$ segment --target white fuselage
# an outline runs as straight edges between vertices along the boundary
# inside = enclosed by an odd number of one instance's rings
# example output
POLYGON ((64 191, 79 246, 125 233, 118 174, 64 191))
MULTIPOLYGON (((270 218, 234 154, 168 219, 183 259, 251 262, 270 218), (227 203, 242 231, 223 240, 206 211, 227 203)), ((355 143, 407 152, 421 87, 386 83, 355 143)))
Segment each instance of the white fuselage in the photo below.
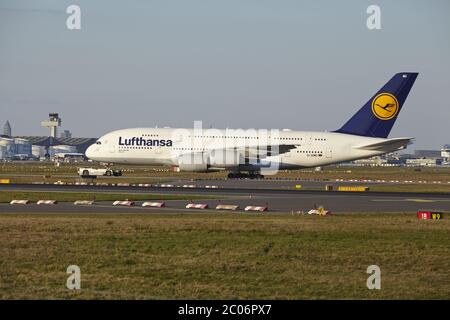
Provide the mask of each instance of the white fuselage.
MULTIPOLYGON (((182 157, 187 155, 198 154, 207 156, 216 150, 234 150, 244 155, 259 151, 258 161, 265 163, 276 163, 280 169, 312 167, 366 158, 398 150, 399 146, 389 146, 380 150, 369 150, 359 147, 388 141, 389 139, 367 137, 354 135, 330 132, 277 131, 268 131, 263 137, 259 131, 209 129, 202 132, 197 132, 193 129, 153 128, 136 128, 113 131, 103 136, 86 151, 86 156, 91 159, 103 162, 123 164, 171 165, 178 166, 182 157), (287 150, 283 150, 284 146, 289 146, 287 150), (279 147, 279 152, 272 152, 279 147)), ((217 161, 212 167, 232 169, 233 165, 217 165, 217 161)))

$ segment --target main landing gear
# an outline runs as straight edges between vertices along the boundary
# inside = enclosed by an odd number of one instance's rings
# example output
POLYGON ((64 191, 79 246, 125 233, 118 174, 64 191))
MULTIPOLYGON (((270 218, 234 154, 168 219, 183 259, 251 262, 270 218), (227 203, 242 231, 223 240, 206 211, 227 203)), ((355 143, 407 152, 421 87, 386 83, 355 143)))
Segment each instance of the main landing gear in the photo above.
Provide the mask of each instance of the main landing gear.
POLYGON ((262 174, 253 172, 248 173, 236 172, 230 172, 228 175, 228 179, 264 179, 264 177, 262 174))

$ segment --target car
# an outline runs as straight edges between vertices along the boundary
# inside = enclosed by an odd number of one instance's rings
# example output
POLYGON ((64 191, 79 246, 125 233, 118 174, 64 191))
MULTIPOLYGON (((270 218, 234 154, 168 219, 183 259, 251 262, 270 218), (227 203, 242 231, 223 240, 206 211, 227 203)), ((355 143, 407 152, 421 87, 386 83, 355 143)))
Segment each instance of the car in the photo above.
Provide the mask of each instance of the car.
POLYGON ((78 175, 82 176, 83 177, 88 177, 107 176, 121 176, 123 171, 119 170, 115 170, 108 168, 89 168, 83 167, 85 168, 79 168, 77 169, 78 175))

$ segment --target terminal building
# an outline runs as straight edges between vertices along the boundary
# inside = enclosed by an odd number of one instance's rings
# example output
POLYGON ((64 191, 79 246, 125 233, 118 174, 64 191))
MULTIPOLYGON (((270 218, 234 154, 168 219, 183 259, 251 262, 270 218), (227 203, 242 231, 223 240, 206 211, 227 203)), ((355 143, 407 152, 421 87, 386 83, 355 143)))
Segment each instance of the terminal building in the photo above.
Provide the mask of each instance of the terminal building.
POLYGON ((427 158, 436 159, 441 157, 441 151, 439 150, 415 150, 414 153, 414 157, 417 158, 427 158))
POLYGON ((401 160, 391 157, 386 157, 377 156, 370 158, 366 159, 362 159, 353 161, 354 165, 367 166, 398 166, 402 164, 401 160))
POLYGON ((441 150, 415 150, 413 154, 406 154, 404 153, 400 154, 396 152, 380 156, 376 156, 371 158, 356 160, 345 165, 362 166, 402 166, 423 167, 450 166, 450 145, 445 145, 441 150))
POLYGON ((50 113, 48 119, 41 122, 41 125, 50 129, 50 136, 12 136, 11 124, 7 120, 3 128, 3 135, 0 135, 0 160, 6 160, 51 159, 63 158, 66 159, 66 155, 79 159, 84 158, 84 153, 89 146, 96 142, 97 138, 74 138, 69 130, 64 130, 58 138, 57 134, 57 130, 62 121, 57 113, 50 113))
POLYGON ((444 146, 441 150, 441 157, 443 161, 444 164, 449 165, 450 165, 450 145, 444 145, 444 146))
POLYGON ((406 165, 408 166, 427 167, 433 167, 438 166, 442 164, 442 159, 436 158, 417 158, 413 159, 406 159, 406 165))

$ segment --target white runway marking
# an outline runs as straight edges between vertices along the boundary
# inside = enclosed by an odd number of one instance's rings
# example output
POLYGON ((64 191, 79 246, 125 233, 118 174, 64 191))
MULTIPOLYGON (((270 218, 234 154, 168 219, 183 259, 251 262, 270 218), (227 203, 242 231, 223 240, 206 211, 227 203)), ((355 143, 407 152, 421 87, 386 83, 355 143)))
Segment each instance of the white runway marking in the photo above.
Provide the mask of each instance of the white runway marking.
POLYGON ((383 202, 450 202, 450 199, 432 199, 434 200, 428 199, 372 199, 372 201, 383 202))

